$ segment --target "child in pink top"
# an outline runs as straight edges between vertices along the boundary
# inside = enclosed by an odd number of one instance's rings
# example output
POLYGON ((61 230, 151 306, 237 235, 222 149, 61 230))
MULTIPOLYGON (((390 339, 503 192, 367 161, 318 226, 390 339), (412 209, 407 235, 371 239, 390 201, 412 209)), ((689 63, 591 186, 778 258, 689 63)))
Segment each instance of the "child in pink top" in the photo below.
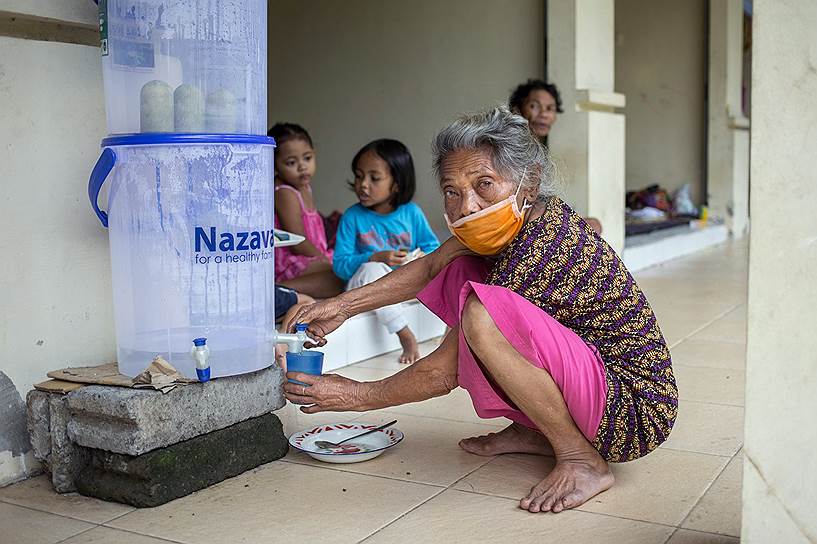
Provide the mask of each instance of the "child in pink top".
POLYGON ((323 220, 315 206, 312 194, 311 182, 316 170, 315 153, 312 141, 307 131, 298 125, 289 123, 277 123, 267 133, 276 140, 275 165, 275 227, 304 236, 306 240, 296 246, 275 249, 275 264, 276 282, 297 291, 316 298, 325 298, 335 296, 341 292, 343 284, 332 272, 332 251, 328 247, 323 220))

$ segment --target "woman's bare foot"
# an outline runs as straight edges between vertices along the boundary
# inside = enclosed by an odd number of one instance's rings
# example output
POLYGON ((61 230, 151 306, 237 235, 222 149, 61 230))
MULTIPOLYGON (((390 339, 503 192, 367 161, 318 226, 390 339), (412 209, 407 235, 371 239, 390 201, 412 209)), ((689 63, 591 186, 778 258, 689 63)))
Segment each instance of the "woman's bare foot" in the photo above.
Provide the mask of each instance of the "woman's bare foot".
POLYGON ((412 364, 420 358, 419 347, 415 336, 409 327, 407 326, 397 332, 397 334, 403 349, 398 361, 402 364, 412 364))
POLYGON ((613 486, 614 478, 607 464, 597 453, 593 453, 574 459, 557 459, 556 465, 547 477, 531 489, 530 493, 520 501, 520 508, 533 512, 549 512, 558 513, 564 510, 574 508, 584 503, 591 498, 613 486))
POLYGON ((459 446, 470 453, 485 456, 491 456, 508 453, 524 453, 544 455, 553 455, 552 447, 544 435, 517 423, 514 423, 498 433, 490 433, 486 435, 464 439, 459 442, 459 446))

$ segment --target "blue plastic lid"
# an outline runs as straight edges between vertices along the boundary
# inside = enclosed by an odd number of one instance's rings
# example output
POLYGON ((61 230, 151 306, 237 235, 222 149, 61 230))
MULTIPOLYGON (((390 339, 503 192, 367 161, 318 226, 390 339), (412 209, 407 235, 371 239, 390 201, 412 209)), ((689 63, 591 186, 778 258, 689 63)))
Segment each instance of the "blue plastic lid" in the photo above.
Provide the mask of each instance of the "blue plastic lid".
POLYGON ((305 332, 307 329, 309 324, 307 323, 300 323, 296 324, 296 331, 299 332, 305 332))
POLYGON ((208 340, 204 337, 201 337, 193 339, 193 342, 195 346, 202 346, 206 345, 206 340, 208 340))
POLYGON ((110 136, 102 140, 101 147, 145 145, 197 144, 235 144, 276 145, 274 138, 264 135, 230 134, 184 133, 137 133, 110 136))

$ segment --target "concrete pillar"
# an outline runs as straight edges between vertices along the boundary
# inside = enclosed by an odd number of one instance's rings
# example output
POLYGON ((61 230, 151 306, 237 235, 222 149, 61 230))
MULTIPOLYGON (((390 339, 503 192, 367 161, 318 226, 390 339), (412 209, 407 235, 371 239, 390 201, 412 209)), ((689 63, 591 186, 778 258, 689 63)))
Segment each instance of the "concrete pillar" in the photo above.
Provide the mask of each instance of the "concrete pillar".
POLYGON ((748 229, 749 169, 749 120, 743 115, 741 90, 743 61, 742 57, 743 35, 743 0, 718 0, 710 2, 708 118, 707 203, 713 216, 723 217, 734 237, 742 237, 748 229))
POLYGON ((548 79, 557 85, 562 95, 565 111, 549 140, 551 150, 565 180, 566 199, 580 215, 599 218, 603 226, 603 236, 614 249, 622 251, 624 243, 625 153, 624 142, 625 136, 624 115, 616 112, 616 108, 624 108, 625 96, 614 92, 614 0, 548 0, 547 56, 548 79))
POLYGON ((750 245, 742 542, 750 544, 771 543, 817 543, 817 454, 817 423, 817 333, 817 221, 814 176, 817 169, 817 109, 814 105, 817 88, 817 2, 798 0, 754 0, 753 29, 751 178, 752 227, 750 245))

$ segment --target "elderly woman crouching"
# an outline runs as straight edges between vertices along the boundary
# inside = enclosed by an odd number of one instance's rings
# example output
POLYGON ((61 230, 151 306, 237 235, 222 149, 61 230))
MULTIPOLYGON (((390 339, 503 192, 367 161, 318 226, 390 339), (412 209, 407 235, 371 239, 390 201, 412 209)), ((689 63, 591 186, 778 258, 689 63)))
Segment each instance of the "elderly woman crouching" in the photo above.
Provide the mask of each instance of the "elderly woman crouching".
POLYGON ((433 144, 434 160, 452 237, 434 252, 369 285, 300 310, 293 321, 310 323, 308 333, 322 346, 326 336, 352 315, 416 297, 452 328, 436 351, 395 375, 375 382, 358 382, 338 376, 310 376, 294 372, 287 375, 311 386, 285 384, 287 399, 305 405, 303 412, 372 410, 441 396, 458 386, 467 389, 477 414, 484 418, 506 417, 514 422, 501 432, 460 441, 463 450, 486 456, 515 452, 556 456, 556 467, 520 501, 520 507, 532 512, 557 511, 576 507, 615 483, 607 463, 629 461, 648 454, 669 437, 677 412, 677 392, 669 352, 647 300, 617 255, 578 215, 554 194, 553 169, 547 151, 532 134, 526 120, 502 107, 480 114, 461 118, 440 132, 433 144))

